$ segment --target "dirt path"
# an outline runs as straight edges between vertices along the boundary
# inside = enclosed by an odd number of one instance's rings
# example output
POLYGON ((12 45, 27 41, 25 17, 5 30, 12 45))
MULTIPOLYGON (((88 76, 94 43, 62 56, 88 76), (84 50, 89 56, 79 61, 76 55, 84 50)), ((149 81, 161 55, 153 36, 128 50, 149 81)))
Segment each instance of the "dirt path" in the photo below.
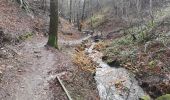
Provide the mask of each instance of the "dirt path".
MULTIPOLYGON (((56 78, 56 74, 59 73, 66 72, 72 70, 73 67, 71 59, 69 56, 55 50, 48 49, 43 46, 47 43, 47 38, 39 36, 38 36, 24 42, 14 47, 11 47, 19 56, 13 58, 17 64, 9 63, 5 65, 7 66, 11 66, 5 74, 2 83, 0 83, 0 100, 67 100, 67 98, 64 92, 61 87, 59 83, 53 82, 50 81, 56 78)), ((67 41, 58 41, 61 43, 65 43, 69 45, 73 45, 80 44, 82 41, 90 38, 90 36, 85 37, 79 40, 67 41)))
POLYGON ((48 78, 50 77, 48 74, 49 71, 52 70, 53 65, 55 64, 54 57, 54 53, 51 52, 46 50, 44 47, 44 46, 46 42, 44 38, 41 42, 36 41, 30 42, 30 41, 25 44, 25 45, 21 50, 21 52, 25 58, 30 64, 31 65, 29 69, 25 69, 27 70, 25 74, 21 77, 21 81, 20 85, 17 85, 17 90, 15 95, 14 93, 15 98, 18 100, 48 100, 52 98, 52 94, 51 96, 49 89, 48 91, 48 78))
POLYGON ((54 100, 53 94, 51 90, 49 88, 49 81, 54 78, 49 72, 53 70, 55 70, 54 64, 57 63, 63 63, 61 62, 56 62, 59 60, 59 56, 55 53, 50 50, 46 50, 48 49, 43 46, 46 44, 47 39, 43 37, 39 38, 34 38, 31 40, 23 43, 15 48, 18 53, 19 53, 21 58, 20 59, 22 63, 22 66, 16 71, 18 71, 15 76, 15 77, 17 81, 11 81, 7 87, 3 89, 5 89, 5 91, 8 91, 7 95, 9 96, 5 95, 1 97, 2 93, 0 96, 1 99, 4 100, 54 100))
POLYGON ((72 46, 77 45, 81 43, 85 40, 89 40, 87 39, 91 38, 91 35, 89 35, 85 37, 77 40, 68 41, 60 40, 59 42, 64 45, 68 45, 72 46))

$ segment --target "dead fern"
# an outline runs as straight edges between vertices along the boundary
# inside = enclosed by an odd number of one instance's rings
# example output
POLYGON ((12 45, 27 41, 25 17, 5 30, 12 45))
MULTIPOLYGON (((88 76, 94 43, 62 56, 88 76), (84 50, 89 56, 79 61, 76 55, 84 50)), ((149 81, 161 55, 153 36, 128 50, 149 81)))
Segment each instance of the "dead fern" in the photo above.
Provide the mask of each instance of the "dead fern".
POLYGON ((77 65, 78 66, 78 70, 85 71, 93 73, 95 73, 96 69, 96 64, 94 64, 92 60, 86 55, 84 51, 79 51, 77 50, 73 56, 73 63, 77 65))

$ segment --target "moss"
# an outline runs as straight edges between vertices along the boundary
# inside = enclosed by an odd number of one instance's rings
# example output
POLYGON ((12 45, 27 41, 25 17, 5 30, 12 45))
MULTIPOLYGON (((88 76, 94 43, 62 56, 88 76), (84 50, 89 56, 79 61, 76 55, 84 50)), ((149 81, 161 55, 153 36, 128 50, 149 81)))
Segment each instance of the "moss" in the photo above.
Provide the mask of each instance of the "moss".
POLYGON ((103 17, 104 19, 104 15, 98 14, 97 14, 93 16, 88 20, 88 23, 91 23, 92 20, 93 26, 94 27, 98 27, 96 26, 102 25, 100 24, 104 22, 103 17))
POLYGON ((124 37, 121 38, 116 41, 117 44, 120 45, 129 45, 133 43, 132 39, 129 34, 128 36, 124 37))
POLYGON ((57 42, 57 37, 52 35, 50 35, 48 41, 47 45, 48 43, 48 45, 56 48, 57 49, 58 49, 57 42))
POLYGON ((141 100, 151 100, 149 96, 144 96, 139 99, 141 100))
POLYGON ((150 61, 148 65, 149 65, 150 68, 154 68, 157 64, 157 62, 153 60, 151 61, 150 61))
POLYGON ((134 61, 136 58, 136 54, 137 50, 135 44, 135 43, 132 39, 130 35, 126 35, 128 36, 124 36, 118 39, 113 40, 113 42, 112 42, 110 47, 107 48, 103 51, 105 56, 107 56, 107 59, 104 61, 107 63, 113 61, 113 58, 117 58, 118 61, 120 61, 120 63, 124 63, 125 62, 129 59, 132 61, 134 61))
POLYGON ((170 100, 170 94, 166 94, 166 95, 161 96, 156 99, 157 100, 170 100))
POLYGON ((19 36, 19 40, 25 40, 32 37, 33 35, 33 33, 29 32, 27 33, 26 33, 23 35, 19 36))

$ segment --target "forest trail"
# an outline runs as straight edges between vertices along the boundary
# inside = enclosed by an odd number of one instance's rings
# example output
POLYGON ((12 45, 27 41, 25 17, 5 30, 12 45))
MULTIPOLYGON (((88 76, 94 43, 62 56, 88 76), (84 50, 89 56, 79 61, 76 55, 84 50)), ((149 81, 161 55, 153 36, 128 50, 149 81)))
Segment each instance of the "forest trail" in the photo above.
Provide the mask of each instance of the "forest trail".
POLYGON ((52 97, 49 93, 50 93, 48 89, 48 79, 51 77, 48 74, 49 71, 52 70, 53 65, 55 64, 55 60, 54 59, 56 58, 54 53, 45 49, 44 46, 46 43, 46 39, 41 40, 41 42, 37 41, 31 43, 29 42, 26 44, 24 49, 23 52, 27 58, 31 58, 33 59, 29 59, 33 64, 30 69, 31 69, 31 73, 28 72, 23 78, 23 84, 26 85, 24 89, 24 91, 27 90, 29 90, 28 93, 26 93, 23 92, 21 88, 19 95, 17 93, 17 97, 21 99, 19 100, 23 100, 24 97, 25 99, 25 94, 27 95, 29 94, 29 95, 28 98, 29 100, 33 99, 38 100, 47 100, 52 97), (23 93, 23 99, 22 96, 20 94, 21 93, 23 93), (34 94, 30 94, 29 93, 33 93, 34 94), (27 56, 28 54, 28 57, 27 56))
POLYGON ((88 40, 91 36, 92 35, 89 35, 85 37, 77 40, 74 40, 68 41, 61 40, 58 42, 64 45, 76 45, 81 44, 84 40, 88 40))
POLYGON ((12 86, 8 88, 10 88, 15 91, 9 91, 11 92, 9 97, 8 97, 3 100, 51 100, 53 96, 49 89, 48 84, 48 82, 50 77, 51 76, 47 73, 53 69, 54 68, 52 68, 55 63, 55 60, 53 59, 57 58, 54 53, 49 50, 47 50, 44 46, 46 43, 47 39, 40 37, 42 38, 34 38, 30 41, 25 42, 20 45, 21 48, 20 49, 18 52, 22 55, 22 59, 27 64, 23 66, 22 70, 18 70, 18 71, 23 74, 16 75, 19 77, 19 82, 15 83, 12 83, 12 86))
MULTIPOLYGON (((59 69, 60 66, 58 66, 55 68, 57 62, 57 65, 61 65, 63 64, 70 65, 66 63, 70 63, 69 61, 61 61, 61 60, 64 56, 59 52, 55 53, 57 52, 54 50, 49 50, 45 47, 44 46, 47 42, 47 38, 43 37, 33 37, 33 38, 25 42, 24 42, 17 46, 15 48, 18 54, 20 54, 20 62, 24 62, 21 67, 20 69, 19 67, 17 74, 16 73, 17 78, 15 79, 12 80, 18 80, 16 81, 10 82, 10 84, 3 87, 8 87, 3 91, 8 91, 8 96, 4 94, 1 94, 0 97, 3 100, 54 100, 53 94, 51 90, 49 88, 49 81, 55 78, 56 75, 52 75, 50 72, 54 71, 55 69, 59 69)), ((81 43, 83 39, 88 39, 89 37, 85 38, 79 40, 81 41, 70 41, 72 44, 72 42, 78 44, 76 43, 81 43)), ((1 90, 0 94, 2 92, 1 90)))

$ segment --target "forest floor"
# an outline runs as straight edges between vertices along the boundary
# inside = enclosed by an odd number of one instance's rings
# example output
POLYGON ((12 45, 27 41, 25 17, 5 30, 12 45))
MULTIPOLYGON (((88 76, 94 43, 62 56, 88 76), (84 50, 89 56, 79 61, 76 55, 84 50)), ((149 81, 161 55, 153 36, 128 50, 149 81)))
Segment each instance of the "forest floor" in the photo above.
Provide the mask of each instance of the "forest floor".
MULTIPOLYGON (((1 69, 3 76, 1 80, 0 87, 0 99, 5 100, 67 100, 67 96, 66 95, 62 89, 56 78, 57 73, 58 74, 62 74, 61 79, 67 84, 65 84, 68 89, 72 94, 73 98, 84 98, 88 99, 93 98, 95 97, 96 100, 98 94, 96 89, 95 88, 95 81, 93 85, 89 84, 86 84, 87 81, 82 77, 76 76, 74 80, 71 80, 75 72, 77 72, 75 67, 72 62, 72 58, 71 55, 46 47, 43 46, 47 43, 47 38, 40 36, 36 36, 14 47, 9 46, 7 47, 11 49, 9 50, 15 51, 15 55, 9 53, 12 53, 4 50, 6 50, 5 48, 1 48, 4 52, 8 52, 9 58, 6 58, 5 60, 1 58, 1 69), (79 91, 84 90, 83 93, 79 91)), ((81 39, 80 42, 81 44, 81 39)))
MULTIPOLYGON (((61 86, 56 78, 57 75, 59 75, 65 86, 68 90, 72 98, 76 100, 82 99, 91 100, 98 100, 98 94, 95 81, 91 75, 89 80, 85 74, 83 75, 78 71, 78 67, 73 63, 73 59, 72 55, 75 47, 79 44, 84 40, 90 38, 90 36, 86 36, 77 31, 76 28, 67 21, 61 18, 60 17, 59 34, 59 40, 60 50, 55 50, 51 48, 45 46, 47 41, 47 37, 42 36, 47 34, 48 30, 49 21, 48 16, 38 15, 33 16, 29 15, 20 8, 16 3, 10 2, 6 0, 0 0, 0 36, 1 34, 0 41, 0 99, 3 100, 68 100, 66 95, 61 86)), ((43 13, 38 11, 39 14, 43 13)))
MULTIPOLYGON (((95 58, 90 58, 88 52, 84 52, 91 46, 92 43, 88 41, 92 37, 89 35, 87 36, 77 31, 77 29, 67 21, 61 18, 60 17, 59 32, 59 42, 60 50, 55 50, 52 48, 45 46, 47 39, 43 35, 48 33, 49 19, 48 14, 44 16, 40 15, 36 16, 28 15, 15 3, 11 3, 6 0, 0 0, 0 35, 4 36, 0 38, 0 99, 5 100, 66 100, 68 99, 56 77, 58 74, 68 90, 72 98, 76 100, 99 100, 99 95, 94 77, 95 72, 98 65, 93 61, 95 58)), ((109 65, 109 72, 111 68, 117 66, 126 69, 136 75, 140 86, 152 97, 155 98, 163 94, 169 93, 170 74, 169 73, 170 50, 169 31, 168 16, 162 16, 161 19, 165 20, 165 24, 155 28, 153 24, 150 28, 149 24, 146 28, 148 33, 158 33, 156 38, 142 42, 148 37, 143 37, 142 31, 137 37, 137 41, 132 41, 131 35, 123 36, 121 32, 111 32, 122 28, 123 22, 119 23, 119 20, 105 21, 111 23, 101 24, 100 31, 104 33, 111 33, 111 40, 107 39, 99 42, 94 45, 93 53, 97 55, 96 57, 100 56, 96 51, 105 54, 98 58, 104 61, 109 65)), ((117 83, 112 83, 122 89, 122 85, 123 81, 117 83)), ((102 81, 113 77, 109 75, 103 78, 102 81)), ((169 12, 169 8, 165 13, 169 12)), ((43 12, 37 12, 41 14, 43 12)))
POLYGON ((103 52, 104 56, 103 55, 103 60, 109 65, 113 67, 118 66, 128 69, 128 71, 134 74, 136 79, 138 80, 139 84, 143 89, 146 93, 147 92, 150 97, 154 99, 162 95, 169 94, 170 92, 170 72, 169 68, 170 62, 170 37, 169 33, 170 29, 169 20, 170 17, 168 12, 170 11, 170 7, 169 6, 165 8, 164 8, 159 12, 155 13, 155 18, 153 24, 152 24, 148 21, 145 26, 140 26, 141 28, 144 27, 143 30, 142 30, 135 28, 131 28, 128 30, 133 30, 133 32, 129 32, 130 34, 125 34, 121 36, 122 32, 118 32, 112 33, 112 37, 111 40, 107 39, 101 42, 96 46, 98 50, 103 52), (131 34, 135 34, 136 40, 133 40, 133 36, 131 34), (117 36, 118 33, 120 36, 117 36))
MULTIPOLYGON (((170 18, 169 13, 170 9, 169 5, 165 6, 167 7, 161 8, 161 10, 154 13, 154 21, 152 25, 150 18, 146 18, 147 21, 145 21, 138 26, 134 25, 134 27, 131 27, 127 28, 128 24, 122 20, 112 19, 112 17, 111 17, 106 14, 100 15, 102 14, 97 14, 95 19, 94 24, 99 32, 104 33, 100 36, 105 38, 95 45, 94 50, 96 50, 103 53, 102 60, 114 69, 124 68, 128 70, 128 73, 133 74, 137 80, 138 81, 138 85, 143 88, 144 92, 146 92, 150 97, 154 99, 162 95, 169 94, 170 92, 170 66, 169 68, 170 62, 170 37, 169 32, 170 27, 169 20, 170 18), (133 36, 130 34, 135 34, 133 35, 137 38, 133 41, 133 36)), ((120 82, 121 84, 123 83, 124 84, 126 82, 120 82)), ((104 77, 105 80, 109 77, 105 78, 104 77)))

